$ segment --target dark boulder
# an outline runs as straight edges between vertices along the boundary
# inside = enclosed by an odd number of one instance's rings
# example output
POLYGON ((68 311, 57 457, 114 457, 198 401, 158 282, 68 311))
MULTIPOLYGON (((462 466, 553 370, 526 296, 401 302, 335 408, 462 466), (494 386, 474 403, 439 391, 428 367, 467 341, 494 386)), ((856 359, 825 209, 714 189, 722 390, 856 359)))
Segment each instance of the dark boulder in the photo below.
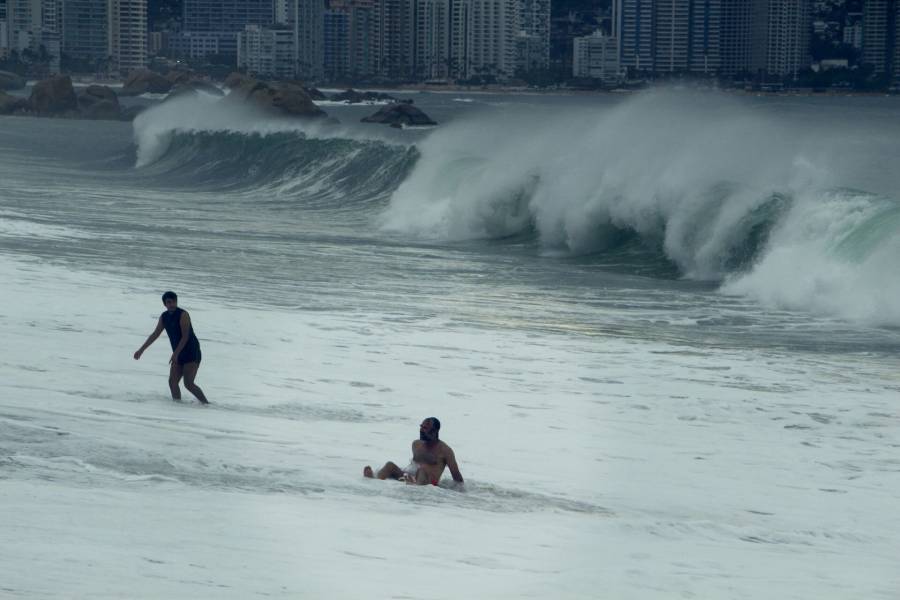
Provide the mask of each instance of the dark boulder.
POLYGON ((28 100, 24 98, 10 95, 0 91, 0 115, 10 115, 15 113, 22 112, 28 109, 28 100))
POLYGON ((398 102, 383 107, 371 116, 361 119, 362 122, 388 124, 393 127, 414 126, 430 126, 438 124, 430 118, 422 111, 410 103, 404 102, 398 102))
POLYGON ((241 102, 254 105, 274 114, 305 118, 320 118, 328 115, 316 106, 301 85, 293 83, 272 84, 237 73, 233 73, 225 80, 225 85, 231 89, 231 93, 225 99, 230 102, 241 102))
POLYGON ((175 84, 166 99, 169 100, 188 95, 195 95, 201 92, 215 96, 224 96, 224 92, 212 83, 202 80, 196 80, 187 82, 175 84))
POLYGON ((223 85, 227 88, 232 89, 239 86, 243 81, 248 80, 252 78, 242 73, 236 71, 229 74, 224 81, 223 85))
POLYGON ((121 119, 121 107, 119 103, 118 98, 114 91, 109 87, 97 85, 90 85, 81 92, 78 96, 78 105, 83 117, 91 119, 117 120, 121 119))
POLYGON ((328 100, 328 98, 323 92, 318 89, 314 87, 305 87, 303 88, 313 101, 317 101, 328 100))
POLYGON ((184 84, 200 77, 193 72, 185 70, 172 70, 165 74, 165 78, 174 86, 180 84, 184 84))
POLYGON ((332 96, 331 100, 352 104, 368 102, 384 101, 397 102, 397 99, 387 94, 369 91, 361 92, 353 89, 349 89, 345 91, 332 96))
POLYGON ((120 94, 124 96, 136 96, 146 93, 163 94, 168 93, 171 89, 173 84, 170 80, 154 72, 147 70, 138 70, 131 73, 126 80, 120 94))
POLYGON ((0 71, 0 91, 5 90, 16 90, 24 88, 26 85, 26 80, 17 74, 5 71, 0 71))
POLYGON ((69 76, 59 75, 38 82, 33 86, 28 103, 28 107, 31 112, 44 116, 72 116, 78 112, 78 101, 69 76))

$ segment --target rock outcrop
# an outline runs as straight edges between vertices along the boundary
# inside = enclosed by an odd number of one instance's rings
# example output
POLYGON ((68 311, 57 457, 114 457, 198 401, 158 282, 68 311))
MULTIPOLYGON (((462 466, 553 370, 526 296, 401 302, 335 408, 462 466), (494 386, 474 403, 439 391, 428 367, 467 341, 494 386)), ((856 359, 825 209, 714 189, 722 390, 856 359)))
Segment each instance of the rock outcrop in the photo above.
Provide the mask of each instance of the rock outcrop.
POLYGON ((0 71, 0 91, 7 90, 16 90, 24 88, 26 84, 26 80, 17 74, 5 71, 0 71))
POLYGON ((349 89, 340 93, 332 95, 330 100, 344 102, 351 104, 370 102, 383 101, 398 102, 397 99, 387 94, 369 91, 361 92, 353 89, 349 89))
POLYGON ((361 119, 362 122, 387 124, 393 127, 416 126, 430 126, 438 124, 410 102, 398 102, 385 106, 371 116, 361 119))
POLYGON ((154 72, 145 69, 132 72, 126 80, 119 94, 123 96, 137 96, 145 93, 164 94, 169 92, 173 85, 172 81, 154 72))
POLYGON ((58 75, 38 82, 33 86, 28 103, 28 110, 40 116, 78 116, 78 101, 70 77, 62 75, 58 75))
POLYGON ((219 97, 224 96, 224 92, 212 83, 202 80, 195 80, 187 82, 175 84, 166 99, 166 101, 179 97, 196 95, 202 92, 210 95, 219 97))
POLYGON ((327 117, 326 113, 317 107, 301 85, 293 83, 270 84, 239 73, 233 73, 225 80, 225 85, 231 89, 231 93, 227 96, 226 101, 231 102, 242 102, 253 105, 273 114, 303 118, 318 118, 327 117))
POLYGON ((10 95, 0 91, 0 115, 9 115, 25 111, 28 107, 28 99, 10 95))
POLYGON ((98 85, 90 85, 81 92, 78 96, 78 107, 81 112, 81 116, 90 119, 119 120, 123 118, 120 104, 116 93, 109 87, 98 85))

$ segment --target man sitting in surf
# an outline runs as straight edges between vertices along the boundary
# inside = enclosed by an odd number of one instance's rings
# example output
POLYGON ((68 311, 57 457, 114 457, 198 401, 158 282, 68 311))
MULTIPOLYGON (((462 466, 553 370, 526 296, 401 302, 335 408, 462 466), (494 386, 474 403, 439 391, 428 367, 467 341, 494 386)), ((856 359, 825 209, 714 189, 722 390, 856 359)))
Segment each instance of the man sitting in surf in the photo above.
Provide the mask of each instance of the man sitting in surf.
POLYGON ((445 443, 439 440, 440 421, 434 417, 424 419, 420 426, 419 439, 412 442, 413 460, 406 469, 402 469, 392 462, 388 462, 375 474, 370 466, 366 466, 363 473, 366 478, 377 478, 383 480, 388 478, 403 481, 409 484, 424 485, 438 485, 445 467, 448 467, 455 482, 462 484, 464 481, 457 464, 453 450, 445 443))

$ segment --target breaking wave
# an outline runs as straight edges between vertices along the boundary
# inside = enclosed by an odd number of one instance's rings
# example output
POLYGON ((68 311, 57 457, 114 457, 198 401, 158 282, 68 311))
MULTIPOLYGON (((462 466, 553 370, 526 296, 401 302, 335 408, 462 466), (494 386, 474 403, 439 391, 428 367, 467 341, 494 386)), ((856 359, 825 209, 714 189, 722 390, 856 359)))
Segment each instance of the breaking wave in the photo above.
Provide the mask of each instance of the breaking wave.
POLYGON ((639 244, 653 260, 669 261, 682 277, 719 283, 724 293, 752 297, 768 305, 823 313, 883 325, 900 326, 900 206, 896 199, 846 188, 820 139, 754 112, 734 99, 654 91, 610 107, 567 109, 563 112, 535 106, 481 112, 437 129, 415 143, 403 145, 329 123, 300 125, 224 108, 212 99, 176 99, 141 114, 135 124, 139 171, 211 189, 251 188, 318 196, 323 206, 333 203, 358 208, 377 199, 374 225, 388 233, 440 242, 529 237, 547 255, 606 255, 639 244))

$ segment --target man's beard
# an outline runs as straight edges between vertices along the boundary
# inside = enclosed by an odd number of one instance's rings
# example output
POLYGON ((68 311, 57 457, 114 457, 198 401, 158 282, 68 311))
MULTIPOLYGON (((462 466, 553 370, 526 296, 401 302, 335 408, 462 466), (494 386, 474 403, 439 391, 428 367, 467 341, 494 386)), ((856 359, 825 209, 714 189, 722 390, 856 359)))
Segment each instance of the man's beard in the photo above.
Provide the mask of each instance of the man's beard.
POLYGON ((435 441, 439 438, 436 432, 428 432, 420 431, 420 441, 431 442, 435 441))

